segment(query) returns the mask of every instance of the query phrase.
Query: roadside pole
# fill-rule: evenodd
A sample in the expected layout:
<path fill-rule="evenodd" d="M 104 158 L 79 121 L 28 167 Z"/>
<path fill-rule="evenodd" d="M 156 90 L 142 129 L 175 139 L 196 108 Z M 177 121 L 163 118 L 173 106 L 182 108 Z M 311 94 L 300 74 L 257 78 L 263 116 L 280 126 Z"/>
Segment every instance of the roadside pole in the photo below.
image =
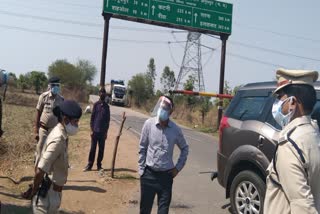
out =
<path fill-rule="evenodd" d="M 224 92 L 224 81 L 225 67 L 226 49 L 226 43 L 229 35 L 227 34 L 221 34 L 220 37 L 221 41 L 222 39 L 221 56 L 220 74 L 219 92 L 219 94 L 223 94 Z M 223 110 L 223 98 L 219 98 L 218 112 L 217 125 L 217 129 L 219 128 L 221 119 L 222 118 Z"/>
<path fill-rule="evenodd" d="M 113 153 L 112 163 L 111 170 L 111 178 L 114 178 L 114 171 L 116 158 L 118 146 L 120 138 L 120 137 L 122 133 L 123 126 L 126 119 L 125 112 L 123 112 L 121 125 L 120 126 L 118 134 L 116 137 L 115 142 Z"/>
<path fill-rule="evenodd" d="M 112 15 L 107 13 L 108 14 L 102 14 L 104 18 L 104 29 L 103 42 L 102 57 L 101 68 L 100 83 L 100 87 L 104 87 L 105 86 L 105 82 L 106 66 L 107 55 L 108 43 L 109 25 L 110 19 Z"/>

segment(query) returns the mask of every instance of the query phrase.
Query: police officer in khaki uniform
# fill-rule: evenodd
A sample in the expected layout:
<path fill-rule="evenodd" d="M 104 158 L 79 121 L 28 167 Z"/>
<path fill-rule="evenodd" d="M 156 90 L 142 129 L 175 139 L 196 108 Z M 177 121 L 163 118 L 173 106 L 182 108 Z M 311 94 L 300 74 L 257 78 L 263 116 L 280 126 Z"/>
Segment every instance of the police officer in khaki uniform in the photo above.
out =
<path fill-rule="evenodd" d="M 56 77 L 49 78 L 49 91 L 45 92 L 40 95 L 38 103 L 36 107 L 37 111 L 36 119 L 35 132 L 36 136 L 35 138 L 38 142 L 36 148 L 36 157 L 35 166 L 40 159 L 42 149 L 48 135 L 52 128 L 55 127 L 58 122 L 57 118 L 53 115 L 53 111 L 54 107 L 59 106 L 63 102 L 63 98 L 60 94 L 60 79 Z"/>
<path fill-rule="evenodd" d="M 267 187 L 264 206 L 264 213 L 269 214 L 286 214 L 293 213 L 300 214 L 320 212 L 320 154 L 319 150 L 320 136 L 318 126 L 311 120 L 310 115 L 316 102 L 316 93 L 313 87 L 313 83 L 318 79 L 318 72 L 314 71 L 279 69 L 276 73 L 278 83 L 278 87 L 274 93 L 277 98 L 273 106 L 272 113 L 274 118 L 283 128 L 279 135 L 279 139 L 273 159 L 267 170 L 268 174 L 267 179 Z"/>
<path fill-rule="evenodd" d="M 80 106 L 74 101 L 66 100 L 59 105 L 61 106 L 54 109 L 54 114 L 58 117 L 59 122 L 50 133 L 45 144 L 39 161 L 34 179 L 32 192 L 30 197 L 32 197 L 33 211 L 35 213 L 57 213 L 61 203 L 62 189 L 67 180 L 68 172 L 68 136 L 76 134 L 78 130 L 78 123 L 82 113 Z"/>

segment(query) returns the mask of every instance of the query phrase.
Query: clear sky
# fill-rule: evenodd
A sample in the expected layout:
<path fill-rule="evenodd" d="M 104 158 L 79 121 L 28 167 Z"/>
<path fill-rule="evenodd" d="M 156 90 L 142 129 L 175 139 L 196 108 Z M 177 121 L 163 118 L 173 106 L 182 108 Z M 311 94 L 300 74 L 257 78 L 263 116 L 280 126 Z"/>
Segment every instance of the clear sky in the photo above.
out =
<path fill-rule="evenodd" d="M 320 0 L 301 1 L 293 0 L 270 0 L 266 1 L 256 0 L 242 0 L 234 1 L 228 0 L 233 6 L 232 32 L 227 44 L 227 50 L 225 80 L 229 82 L 232 87 L 250 82 L 274 80 L 275 70 L 279 67 L 295 69 L 309 69 L 320 70 L 320 30 L 319 26 L 320 16 Z M 99 83 L 100 75 L 103 31 L 102 0 L 7 0 L 0 0 L 0 67 L 18 75 L 34 70 L 46 72 L 50 64 L 57 59 L 66 59 L 73 64 L 78 59 L 88 59 L 97 67 L 98 73 L 94 80 L 95 84 Z M 173 43 L 177 41 L 186 41 L 187 32 L 172 33 L 175 29 L 154 26 L 111 18 L 107 64 L 106 83 L 112 79 L 124 79 L 127 83 L 133 75 L 146 71 L 149 58 L 154 57 L 159 80 L 164 67 L 168 65 L 178 75 L 184 52 L 185 42 Z M 201 39 L 202 44 L 218 50 L 212 51 L 206 48 L 202 48 L 202 60 L 206 91 L 213 92 L 218 92 L 220 67 L 220 40 L 202 34 Z"/>

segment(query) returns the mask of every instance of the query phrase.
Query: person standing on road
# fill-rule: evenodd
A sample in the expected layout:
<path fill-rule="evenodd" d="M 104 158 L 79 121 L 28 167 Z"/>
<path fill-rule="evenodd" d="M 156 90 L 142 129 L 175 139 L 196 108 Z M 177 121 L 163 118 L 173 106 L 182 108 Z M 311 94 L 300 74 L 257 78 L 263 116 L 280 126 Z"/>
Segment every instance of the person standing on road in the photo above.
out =
<path fill-rule="evenodd" d="M 318 72 L 314 71 L 296 70 L 289 70 L 279 69 L 276 74 L 278 86 L 274 93 L 277 98 L 273 105 L 272 112 L 274 118 L 283 128 L 279 135 L 279 139 L 273 159 L 267 170 L 267 187 L 264 205 L 264 213 L 269 214 L 282 213 L 280 214 L 299 213 L 316 213 L 320 212 L 320 159 L 319 144 L 320 140 L 319 127 L 312 121 L 310 116 L 316 101 L 316 93 L 312 83 L 318 79 Z"/>
<path fill-rule="evenodd" d="M 43 146 L 46 140 L 48 135 L 52 129 L 58 124 L 58 119 L 54 116 L 53 111 L 54 108 L 62 103 L 64 99 L 60 94 L 60 79 L 57 77 L 51 77 L 49 80 L 49 90 L 41 94 L 39 97 L 38 103 L 36 107 L 37 110 L 35 126 L 35 138 L 37 141 L 36 151 L 35 164 L 36 167 L 40 158 Z"/>
<path fill-rule="evenodd" d="M 173 110 L 174 105 L 172 99 L 166 96 L 161 96 L 155 108 L 157 112 L 157 116 L 149 119 L 145 122 L 141 134 L 139 152 L 139 170 L 141 190 L 140 210 L 140 214 L 151 214 L 153 203 L 156 193 L 158 198 L 158 214 L 165 214 L 169 213 L 169 208 L 171 201 L 173 180 L 185 165 L 188 155 L 189 147 L 180 128 L 172 121 L 169 118 Z M 180 155 L 176 165 L 173 163 L 173 153 L 175 144 L 180 148 Z"/>
<path fill-rule="evenodd" d="M 94 163 L 97 144 L 98 144 L 99 148 L 97 160 L 97 170 L 99 170 L 103 169 L 102 166 L 102 162 L 104 154 L 105 142 L 106 141 L 109 127 L 110 119 L 110 111 L 109 106 L 106 101 L 106 91 L 104 87 L 100 88 L 99 93 L 100 100 L 96 102 L 93 106 L 91 117 L 90 125 L 91 129 L 91 146 L 88 159 L 88 163 L 87 166 L 82 170 L 85 171 L 89 171 L 91 170 Z"/>
<path fill-rule="evenodd" d="M 82 114 L 82 110 L 76 101 L 66 100 L 61 103 L 59 107 L 55 107 L 54 114 L 58 119 L 59 123 L 55 126 L 48 136 L 39 161 L 37 166 L 36 173 L 34 178 L 32 191 L 30 196 L 32 199 L 33 213 L 37 214 L 40 213 L 57 213 L 61 203 L 62 191 L 64 185 L 67 181 L 69 163 L 68 162 L 68 136 L 74 135 L 79 131 L 78 123 Z"/>

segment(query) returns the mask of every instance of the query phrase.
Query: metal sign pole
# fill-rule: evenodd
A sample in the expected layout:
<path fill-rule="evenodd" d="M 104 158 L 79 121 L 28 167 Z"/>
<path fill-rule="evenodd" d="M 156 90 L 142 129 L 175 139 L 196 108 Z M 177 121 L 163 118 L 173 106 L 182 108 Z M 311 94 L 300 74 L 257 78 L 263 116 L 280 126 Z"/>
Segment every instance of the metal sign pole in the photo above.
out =
<path fill-rule="evenodd" d="M 100 83 L 100 87 L 104 87 L 105 83 L 106 64 L 107 57 L 108 39 L 109 29 L 109 25 L 110 19 L 112 15 L 110 14 L 103 14 L 104 20 L 104 31 L 103 42 L 102 57 L 101 70 Z"/>
<path fill-rule="evenodd" d="M 220 37 L 221 41 L 222 39 L 221 56 L 220 74 L 219 95 L 224 93 L 224 83 L 225 65 L 226 47 L 226 43 L 229 35 L 227 34 L 221 34 Z M 223 98 L 220 98 L 219 101 L 218 109 L 217 128 L 219 128 L 221 119 L 222 118 L 223 110 Z"/>

